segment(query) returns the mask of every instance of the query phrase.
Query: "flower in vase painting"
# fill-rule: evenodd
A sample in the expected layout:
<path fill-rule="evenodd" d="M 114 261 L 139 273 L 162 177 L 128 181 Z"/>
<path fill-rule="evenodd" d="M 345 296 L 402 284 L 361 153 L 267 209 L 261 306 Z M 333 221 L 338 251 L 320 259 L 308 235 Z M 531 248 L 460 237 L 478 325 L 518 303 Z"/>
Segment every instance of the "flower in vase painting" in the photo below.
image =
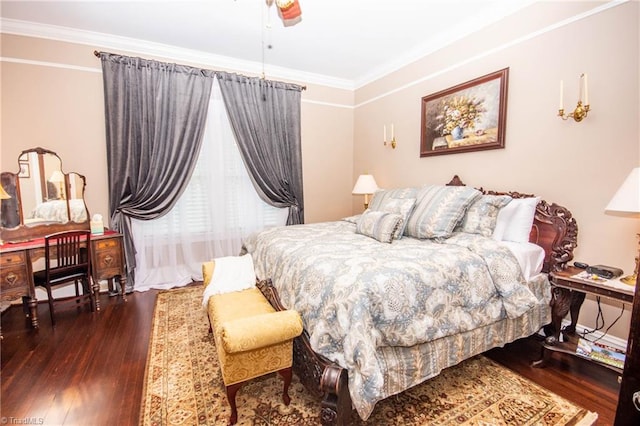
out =
<path fill-rule="evenodd" d="M 474 128 L 476 122 L 485 110 L 482 105 L 482 101 L 462 95 L 464 96 L 459 96 L 451 97 L 443 101 L 441 111 L 443 112 L 435 118 L 440 122 L 435 128 L 442 135 L 448 135 L 452 133 L 457 126 L 460 129 Z"/>

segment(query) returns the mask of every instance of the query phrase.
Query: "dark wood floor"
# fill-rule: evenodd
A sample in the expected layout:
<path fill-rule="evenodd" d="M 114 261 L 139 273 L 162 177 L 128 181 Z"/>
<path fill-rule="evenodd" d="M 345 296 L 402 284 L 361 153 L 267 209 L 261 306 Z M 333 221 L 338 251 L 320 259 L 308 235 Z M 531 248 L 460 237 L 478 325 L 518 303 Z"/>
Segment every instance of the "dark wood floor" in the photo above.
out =
<path fill-rule="evenodd" d="M 58 314 L 55 330 L 51 327 L 46 303 L 39 305 L 40 331 L 33 331 L 24 317 L 20 306 L 14 306 L 2 314 L 1 383 L 0 409 L 3 423 L 16 424 L 26 418 L 35 420 L 30 424 L 59 425 L 134 425 L 138 423 L 152 315 L 157 291 L 129 294 L 127 302 L 103 295 L 101 299 L 102 311 L 93 315 L 86 306 L 82 312 L 69 311 Z M 533 339 L 522 339 L 503 348 L 489 351 L 490 357 L 540 385 L 588 409 L 599 413 L 598 425 L 612 425 L 615 414 L 618 390 L 617 374 L 610 370 L 573 357 L 554 355 L 550 365 L 543 369 L 530 368 L 529 363 L 539 357 L 539 343 Z"/>

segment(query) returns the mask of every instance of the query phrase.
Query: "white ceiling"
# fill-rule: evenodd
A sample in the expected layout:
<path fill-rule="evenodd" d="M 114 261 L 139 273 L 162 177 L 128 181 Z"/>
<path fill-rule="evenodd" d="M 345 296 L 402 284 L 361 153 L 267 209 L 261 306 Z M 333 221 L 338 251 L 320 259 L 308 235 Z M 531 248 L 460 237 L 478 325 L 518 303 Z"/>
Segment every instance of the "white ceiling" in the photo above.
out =
<path fill-rule="evenodd" d="M 59 1 L 1 0 L 2 32 L 74 40 L 99 47 L 141 52 L 172 58 L 190 57 L 201 62 L 248 72 L 260 73 L 264 70 L 267 77 L 282 76 L 343 87 L 356 88 L 500 19 L 530 4 L 532 0 L 301 0 L 302 21 L 293 27 L 284 27 L 275 7 L 268 8 L 265 0 L 152 1 Z"/>

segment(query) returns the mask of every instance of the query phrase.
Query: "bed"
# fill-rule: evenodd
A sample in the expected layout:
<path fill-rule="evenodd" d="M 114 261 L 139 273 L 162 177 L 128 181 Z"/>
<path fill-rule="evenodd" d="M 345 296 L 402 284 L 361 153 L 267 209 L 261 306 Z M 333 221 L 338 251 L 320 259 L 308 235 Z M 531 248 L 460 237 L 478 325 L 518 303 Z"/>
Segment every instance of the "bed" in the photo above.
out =
<path fill-rule="evenodd" d="M 444 369 L 487 350 L 535 333 L 550 322 L 552 294 L 546 272 L 566 267 L 576 245 L 577 226 L 570 213 L 563 207 L 548 203 L 530 194 L 502 193 L 467 187 L 456 176 L 449 184 L 381 191 L 375 193 L 368 208 L 363 214 L 338 221 L 268 229 L 245 239 L 243 252 L 251 253 L 261 289 L 277 309 L 297 309 L 303 317 L 306 332 L 294 342 L 294 369 L 307 389 L 322 397 L 321 419 L 323 424 L 346 424 L 350 422 L 353 408 L 364 421 L 369 417 L 377 402 L 434 377 Z M 526 204 L 531 217 L 524 220 L 514 213 L 517 204 L 520 213 Z"/>
<path fill-rule="evenodd" d="M 69 217 L 67 207 L 67 200 L 61 199 L 59 200 L 51 200 L 38 204 L 29 215 L 28 219 L 28 223 L 53 222 L 60 222 L 65 223 L 69 221 Z M 79 223 L 83 222 L 87 220 L 87 210 L 83 199 L 68 199 L 71 216 L 71 221 Z"/>

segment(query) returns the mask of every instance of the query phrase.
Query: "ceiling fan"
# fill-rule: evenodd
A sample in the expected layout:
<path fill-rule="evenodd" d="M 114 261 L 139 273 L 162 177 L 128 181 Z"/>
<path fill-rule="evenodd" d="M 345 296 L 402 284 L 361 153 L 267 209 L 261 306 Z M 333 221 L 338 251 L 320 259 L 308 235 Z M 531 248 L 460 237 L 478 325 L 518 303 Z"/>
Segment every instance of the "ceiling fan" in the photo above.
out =
<path fill-rule="evenodd" d="M 271 7 L 275 3 L 280 17 L 282 20 L 285 27 L 293 26 L 300 22 L 302 18 L 299 0 L 266 0 L 267 6 Z"/>

